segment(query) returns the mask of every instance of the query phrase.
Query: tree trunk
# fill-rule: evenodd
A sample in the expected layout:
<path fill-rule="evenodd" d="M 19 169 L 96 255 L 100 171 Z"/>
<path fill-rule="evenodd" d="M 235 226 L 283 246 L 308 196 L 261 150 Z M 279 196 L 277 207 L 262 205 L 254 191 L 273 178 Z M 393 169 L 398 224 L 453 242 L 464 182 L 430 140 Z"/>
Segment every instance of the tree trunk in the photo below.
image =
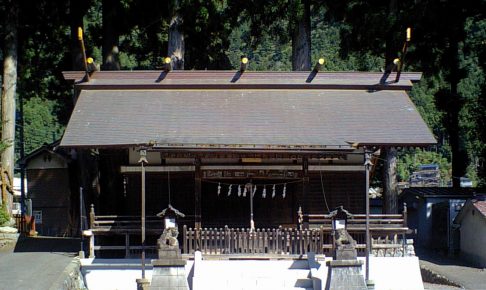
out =
<path fill-rule="evenodd" d="M 71 0 L 69 8 L 70 10 L 69 14 L 71 23 L 70 22 L 71 38 L 71 48 L 72 70 L 84 70 L 84 63 L 83 56 L 78 38 L 78 27 L 83 28 L 83 18 L 87 10 L 87 1 Z"/>
<path fill-rule="evenodd" d="M 295 21 L 292 26 L 292 70 L 297 71 L 303 71 L 311 69 L 311 44 L 310 11 L 310 0 L 294 0 L 294 10 L 296 17 Z"/>
<path fill-rule="evenodd" d="M 102 53 L 103 61 L 102 70 L 120 70 L 120 65 L 118 57 L 119 50 L 118 46 L 119 38 L 118 32 L 116 27 L 117 19 L 117 6 L 119 2 L 118 0 L 102 0 L 102 10 L 103 40 Z"/>
<path fill-rule="evenodd" d="M 383 169 L 383 212 L 386 214 L 393 214 L 398 212 L 398 201 L 397 170 L 397 152 L 396 148 L 390 147 L 388 148 L 382 148 Z M 393 23 L 389 23 L 389 28 L 386 34 L 385 61 L 385 73 L 390 75 L 393 61 L 398 55 L 398 49 L 394 39 L 397 11 L 398 11 L 397 0 L 390 0 L 388 9 L 389 11 L 389 17 L 395 20 Z"/>
<path fill-rule="evenodd" d="M 396 18 L 398 15 L 398 11 L 397 0 L 390 0 L 388 8 L 388 13 L 389 13 L 388 17 L 393 20 L 393 22 L 389 21 L 388 28 L 385 38 L 385 69 L 391 68 L 392 63 L 395 58 L 398 57 L 398 47 L 402 43 L 396 43 L 394 36 L 397 33 L 396 28 Z"/>
<path fill-rule="evenodd" d="M 1 105 L 2 103 L 2 143 L 10 145 L 1 153 L 1 166 L 10 176 L 13 179 L 15 160 L 15 118 L 16 114 L 15 103 L 15 98 L 17 82 L 17 61 L 18 57 L 17 53 L 18 45 L 18 2 L 14 0 L 9 2 L 6 6 L 7 7 L 4 30 L 5 35 L 4 39 L 3 84 Z M 12 195 L 2 192 L 2 197 L 7 197 L 5 201 L 10 213 L 12 204 Z"/>
<path fill-rule="evenodd" d="M 391 147 L 387 148 L 382 148 L 382 158 L 384 163 L 383 170 L 383 195 L 384 199 L 383 210 L 385 214 L 394 214 L 398 212 L 398 191 L 396 173 L 397 175 L 397 152 L 396 148 Z"/>
<path fill-rule="evenodd" d="M 168 40 L 168 55 L 171 59 L 171 63 L 172 69 L 177 70 L 184 70 L 184 58 L 185 48 L 183 30 L 182 32 L 183 19 L 180 13 L 180 0 L 169 0 L 169 8 L 171 20 L 170 21 Z"/>
<path fill-rule="evenodd" d="M 448 111 L 449 123 L 448 130 L 452 156 L 452 184 L 454 188 L 460 188 L 460 177 L 464 176 L 466 172 L 468 162 L 467 155 L 460 131 L 459 118 L 460 111 L 463 106 L 461 99 L 461 97 L 458 92 L 458 84 L 461 80 L 459 69 L 460 65 L 459 58 L 458 36 L 456 31 L 451 39 L 450 50 L 450 97 L 452 106 L 448 107 L 449 113 Z"/>

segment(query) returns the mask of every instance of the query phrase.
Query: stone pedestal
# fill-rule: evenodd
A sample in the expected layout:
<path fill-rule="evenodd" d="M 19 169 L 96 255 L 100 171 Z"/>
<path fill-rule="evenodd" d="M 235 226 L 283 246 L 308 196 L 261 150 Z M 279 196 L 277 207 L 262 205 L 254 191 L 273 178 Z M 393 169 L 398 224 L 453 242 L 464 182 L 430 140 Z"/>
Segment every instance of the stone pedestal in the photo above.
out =
<path fill-rule="evenodd" d="M 366 284 L 365 279 L 362 273 L 362 266 L 363 262 L 358 260 L 335 260 L 327 262 L 328 270 L 328 277 L 325 290 L 366 290 L 368 289 Z"/>
<path fill-rule="evenodd" d="M 152 260 L 153 270 L 152 279 L 149 290 L 189 290 L 189 288 L 185 273 L 185 269 L 186 261 L 182 259 L 181 253 L 177 242 L 168 238 L 167 233 L 165 230 L 158 242 L 158 252 L 159 258 L 156 260 Z"/>
<path fill-rule="evenodd" d="M 357 258 L 357 251 L 355 247 L 351 245 L 345 245 L 343 246 L 339 246 L 336 251 L 336 260 L 356 260 Z"/>
<path fill-rule="evenodd" d="M 136 279 L 137 286 L 137 290 L 148 290 L 149 288 L 150 282 L 149 280 L 144 278 L 139 278 L 141 279 Z"/>

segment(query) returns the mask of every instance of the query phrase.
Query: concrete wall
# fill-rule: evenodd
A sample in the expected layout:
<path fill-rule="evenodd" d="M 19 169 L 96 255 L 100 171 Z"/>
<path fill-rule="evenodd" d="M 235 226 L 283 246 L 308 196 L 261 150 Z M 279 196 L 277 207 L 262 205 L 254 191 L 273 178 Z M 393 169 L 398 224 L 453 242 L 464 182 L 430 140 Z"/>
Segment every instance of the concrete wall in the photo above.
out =
<path fill-rule="evenodd" d="M 133 290 L 137 289 L 136 279 L 141 278 L 141 271 L 140 260 L 130 259 L 81 259 L 81 272 L 83 275 L 86 287 L 90 290 Z M 146 267 L 146 278 L 151 280 L 152 276 L 152 267 L 148 259 Z M 193 261 L 188 261 L 186 267 L 186 277 L 190 275 L 193 263 Z"/>
<path fill-rule="evenodd" d="M 298 287 L 299 281 L 310 278 L 310 270 L 306 268 L 307 260 L 280 260 L 202 260 L 195 267 L 193 261 L 188 261 L 186 268 L 186 276 L 192 290 L 242 289 L 246 290 L 265 289 L 303 289 Z M 123 290 L 136 289 L 136 279 L 141 277 L 140 260 L 99 260 L 81 259 L 82 271 L 87 287 L 91 290 L 109 290 L 113 289 Z M 417 257 L 370 257 L 370 279 L 375 282 L 375 290 L 424 290 L 423 286 L 418 259 Z M 312 273 L 312 280 L 317 280 L 322 283 L 315 283 L 313 287 L 305 287 L 309 289 L 321 290 L 325 287 L 328 273 L 326 263 L 331 258 L 319 258 L 316 264 L 318 271 Z M 149 265 L 145 274 L 149 280 L 152 276 L 152 269 Z M 362 274 L 365 270 L 363 265 Z"/>
<path fill-rule="evenodd" d="M 471 206 L 466 213 L 461 223 L 460 232 L 460 244 L 461 254 L 467 259 L 481 267 L 486 267 L 486 220 L 484 216 Z"/>

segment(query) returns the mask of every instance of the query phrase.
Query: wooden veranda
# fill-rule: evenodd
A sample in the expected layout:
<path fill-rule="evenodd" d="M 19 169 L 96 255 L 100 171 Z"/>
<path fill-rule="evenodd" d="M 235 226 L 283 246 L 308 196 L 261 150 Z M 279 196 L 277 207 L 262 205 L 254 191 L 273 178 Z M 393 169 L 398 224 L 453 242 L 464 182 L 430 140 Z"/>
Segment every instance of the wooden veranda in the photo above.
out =
<path fill-rule="evenodd" d="M 310 251 L 320 255 L 332 256 L 334 243 L 331 222 L 331 218 L 327 215 L 311 214 L 309 218 L 310 224 L 308 229 L 302 229 L 303 225 L 299 224 L 295 228 L 281 226 L 276 228 L 232 228 L 227 226 L 211 228 L 193 228 L 183 224 L 179 238 L 181 250 L 183 254 L 193 255 L 195 251 L 201 251 L 202 255 L 233 256 L 261 256 L 284 255 L 303 255 Z M 119 251 L 119 256 L 130 257 L 139 253 L 142 248 L 137 237 L 141 235 L 140 216 L 105 216 L 95 215 L 93 207 L 90 214 L 90 227 L 89 231 L 90 245 L 90 255 L 94 256 L 96 251 Z M 406 206 L 401 214 L 371 214 L 370 219 L 371 251 L 377 255 L 389 255 L 398 256 L 405 255 L 406 240 L 405 235 L 409 230 L 406 223 L 407 213 Z M 357 250 L 360 255 L 364 255 L 366 247 L 365 230 L 365 215 L 359 214 L 348 220 L 348 231 L 357 242 Z M 163 230 L 163 222 L 159 217 L 147 216 L 146 221 L 146 233 L 155 237 L 159 237 Z M 121 237 L 121 243 L 100 245 L 95 242 L 100 237 L 116 236 Z M 152 251 L 156 250 L 156 243 L 145 245 L 147 250 Z"/>

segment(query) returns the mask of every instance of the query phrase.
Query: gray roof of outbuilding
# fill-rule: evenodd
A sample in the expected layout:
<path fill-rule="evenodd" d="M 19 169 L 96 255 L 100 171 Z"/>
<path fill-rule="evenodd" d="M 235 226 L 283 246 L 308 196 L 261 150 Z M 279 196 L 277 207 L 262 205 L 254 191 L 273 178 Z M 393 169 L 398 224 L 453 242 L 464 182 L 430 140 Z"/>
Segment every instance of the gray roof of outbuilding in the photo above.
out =
<path fill-rule="evenodd" d="M 461 197 L 466 198 L 471 197 L 475 195 L 482 194 L 486 194 L 486 188 L 472 188 L 474 187 L 466 188 L 440 187 L 411 187 L 403 189 L 401 196 L 403 197 L 408 196 L 418 196 L 423 198 L 428 197 L 446 197 L 452 198 Z"/>
<path fill-rule="evenodd" d="M 320 90 L 308 89 L 304 90 L 212 89 L 174 89 L 170 90 L 158 89 L 151 90 L 143 89 L 134 90 L 118 89 L 107 90 L 99 88 L 95 90 L 82 90 L 62 140 L 61 146 L 74 147 L 125 147 L 153 143 L 167 147 L 195 146 L 216 148 L 235 145 L 241 148 L 318 148 L 322 146 L 349 147 L 350 141 L 361 145 L 408 146 L 424 146 L 435 144 L 436 141 L 408 96 L 404 91 L 386 90 L 370 92 L 363 90 Z"/>

